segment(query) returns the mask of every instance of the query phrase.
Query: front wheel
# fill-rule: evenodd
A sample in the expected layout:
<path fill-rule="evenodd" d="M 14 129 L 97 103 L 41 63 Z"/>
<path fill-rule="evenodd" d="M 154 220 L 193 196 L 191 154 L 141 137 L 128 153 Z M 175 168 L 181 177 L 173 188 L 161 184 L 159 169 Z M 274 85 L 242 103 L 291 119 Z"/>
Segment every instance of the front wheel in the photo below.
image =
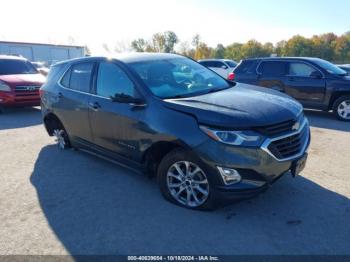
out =
<path fill-rule="evenodd" d="M 181 149 L 175 149 L 166 155 L 161 162 L 158 169 L 158 180 L 161 191 L 164 197 L 171 202 L 184 207 L 192 209 L 196 209 L 209 210 L 215 208 L 214 198 L 214 194 L 211 190 L 210 183 L 207 176 L 208 175 L 200 161 L 189 152 Z"/>
<path fill-rule="evenodd" d="M 335 101 L 333 108 L 333 112 L 339 120 L 346 121 L 350 121 L 350 96 L 342 96 Z"/>
<path fill-rule="evenodd" d="M 55 138 L 55 140 L 59 148 L 63 150 L 71 147 L 70 144 L 69 138 L 67 133 L 66 132 L 64 128 L 57 128 L 53 130 L 53 135 Z"/>

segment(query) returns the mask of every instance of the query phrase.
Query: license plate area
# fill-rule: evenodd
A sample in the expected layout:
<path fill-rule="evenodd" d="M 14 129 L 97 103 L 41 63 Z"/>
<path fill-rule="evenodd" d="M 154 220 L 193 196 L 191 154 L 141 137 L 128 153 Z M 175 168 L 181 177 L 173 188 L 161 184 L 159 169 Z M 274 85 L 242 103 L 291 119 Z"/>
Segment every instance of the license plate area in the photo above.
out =
<path fill-rule="evenodd" d="M 291 172 L 292 176 L 294 177 L 300 174 L 304 169 L 305 168 L 308 155 L 306 153 L 305 155 L 297 160 L 296 160 L 292 163 Z"/>

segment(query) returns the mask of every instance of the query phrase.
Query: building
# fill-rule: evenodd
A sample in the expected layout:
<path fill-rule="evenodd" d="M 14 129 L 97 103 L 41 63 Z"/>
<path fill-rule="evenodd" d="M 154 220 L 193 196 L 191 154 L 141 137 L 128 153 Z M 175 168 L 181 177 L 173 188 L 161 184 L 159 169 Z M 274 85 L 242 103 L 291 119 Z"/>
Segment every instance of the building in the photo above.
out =
<path fill-rule="evenodd" d="M 85 56 L 85 47 L 81 46 L 69 45 L 58 45 L 48 44 L 34 43 L 16 42 L 0 41 L 0 54 L 11 55 L 15 55 L 22 56 L 33 62 L 38 62 L 36 61 L 44 62 L 48 65 L 64 60 Z"/>

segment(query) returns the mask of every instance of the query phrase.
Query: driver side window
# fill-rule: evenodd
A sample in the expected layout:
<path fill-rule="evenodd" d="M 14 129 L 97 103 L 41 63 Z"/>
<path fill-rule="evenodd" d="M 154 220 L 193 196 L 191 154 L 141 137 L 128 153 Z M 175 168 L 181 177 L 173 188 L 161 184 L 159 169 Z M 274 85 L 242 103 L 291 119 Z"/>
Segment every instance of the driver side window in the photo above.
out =
<path fill-rule="evenodd" d="M 103 97 L 110 98 L 114 97 L 117 94 L 123 94 L 129 96 L 134 97 L 134 85 L 133 83 L 122 69 L 119 68 L 116 64 L 109 62 L 101 62 L 98 69 L 97 81 L 96 90 L 96 94 Z"/>
<path fill-rule="evenodd" d="M 317 71 L 316 69 L 309 65 L 303 63 L 297 62 L 293 62 L 291 64 L 290 62 L 289 73 L 290 76 L 305 77 L 310 77 L 313 72 Z"/>

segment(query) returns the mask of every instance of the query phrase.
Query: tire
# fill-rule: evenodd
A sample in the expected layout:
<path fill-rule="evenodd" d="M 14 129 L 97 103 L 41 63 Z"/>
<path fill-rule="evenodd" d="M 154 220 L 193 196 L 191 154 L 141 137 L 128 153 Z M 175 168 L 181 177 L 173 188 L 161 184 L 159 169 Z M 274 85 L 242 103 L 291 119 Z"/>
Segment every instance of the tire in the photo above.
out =
<path fill-rule="evenodd" d="M 339 120 L 349 122 L 350 120 L 350 95 L 344 95 L 346 96 L 342 96 L 335 101 L 333 107 L 333 112 L 335 115 Z"/>
<path fill-rule="evenodd" d="M 175 204 L 186 208 L 198 210 L 212 210 L 216 208 L 217 204 L 215 198 L 215 193 L 211 190 L 212 186 L 209 179 L 207 170 L 198 158 L 193 155 L 190 151 L 182 149 L 174 149 L 163 158 L 157 170 L 157 177 L 159 186 L 163 196 L 169 201 Z M 181 169 L 182 175 L 176 170 Z M 172 187 L 179 184 L 181 184 L 181 186 Z M 188 201 L 188 195 L 190 195 L 190 201 Z"/>
<path fill-rule="evenodd" d="M 62 124 L 59 122 L 55 122 L 54 125 L 53 129 L 52 134 L 56 139 L 57 144 L 60 149 L 64 150 L 72 147 L 69 139 L 69 136 Z"/>

